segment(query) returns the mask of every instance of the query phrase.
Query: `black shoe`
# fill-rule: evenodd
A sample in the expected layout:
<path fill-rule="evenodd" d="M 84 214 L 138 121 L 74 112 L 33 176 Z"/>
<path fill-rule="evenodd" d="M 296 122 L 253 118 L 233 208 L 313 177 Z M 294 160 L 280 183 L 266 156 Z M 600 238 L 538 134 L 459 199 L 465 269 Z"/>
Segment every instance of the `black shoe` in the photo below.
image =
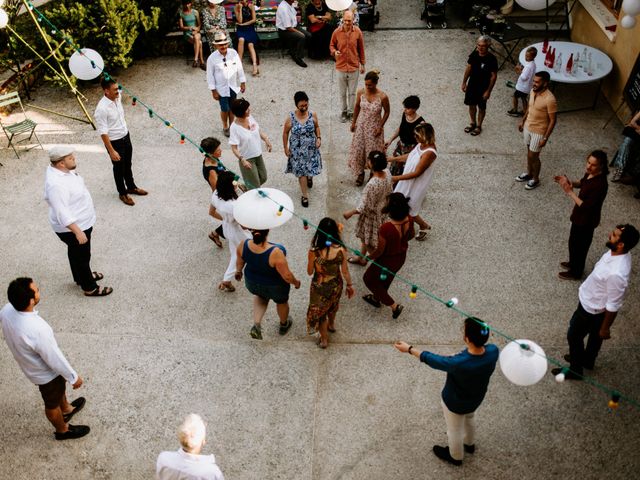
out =
<path fill-rule="evenodd" d="M 582 380 L 582 377 L 570 371 L 569 371 L 565 373 L 565 380 Z M 555 368 L 551 370 L 551 373 L 555 376 L 563 372 L 563 368 Z"/>
<path fill-rule="evenodd" d="M 307 65 L 300 57 L 294 56 L 292 57 L 295 63 L 301 67 L 306 68 L 307 66 Z"/>
<path fill-rule="evenodd" d="M 441 459 L 456 466 L 462 465 L 462 460 L 456 460 L 452 458 L 449 451 L 449 447 L 445 447 L 434 445 L 433 447 L 433 451 L 436 456 Z"/>
<path fill-rule="evenodd" d="M 86 402 L 85 398 L 84 397 L 80 397 L 75 400 L 71 402 L 71 406 L 75 407 L 74 408 L 71 412 L 67 414 L 63 414 L 63 420 L 67 423 L 69 422 L 71 418 L 83 408 Z"/>
<path fill-rule="evenodd" d="M 565 354 L 563 357 L 566 362 L 571 363 L 571 358 L 569 354 Z M 590 370 L 593 370 L 594 366 L 595 365 L 583 365 L 583 368 Z"/>
<path fill-rule="evenodd" d="M 463 446 L 466 453 L 473 454 L 475 451 L 475 445 L 468 445 L 464 444 Z"/>
<path fill-rule="evenodd" d="M 75 439 L 80 438 L 86 435 L 90 432 L 90 427 L 82 425 L 75 426 L 70 424 L 68 426 L 68 431 L 63 433 L 55 432 L 54 434 L 56 440 L 60 440 Z"/>
<path fill-rule="evenodd" d="M 288 332 L 292 325 L 292 321 L 291 318 L 287 318 L 287 320 L 285 324 L 280 324 L 279 329 L 279 333 L 280 335 L 284 335 Z"/>

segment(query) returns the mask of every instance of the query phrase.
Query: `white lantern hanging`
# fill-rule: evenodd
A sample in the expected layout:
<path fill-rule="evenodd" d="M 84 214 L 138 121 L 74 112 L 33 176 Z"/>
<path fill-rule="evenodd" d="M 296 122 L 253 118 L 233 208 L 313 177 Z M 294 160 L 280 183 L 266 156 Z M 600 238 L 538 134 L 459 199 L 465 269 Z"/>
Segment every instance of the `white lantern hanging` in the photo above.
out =
<path fill-rule="evenodd" d="M 280 226 L 287 222 L 292 216 L 294 208 L 292 199 L 285 193 L 279 190 L 271 188 L 257 188 L 246 192 L 239 197 L 234 204 L 233 216 L 238 223 L 244 227 L 259 230 L 266 230 Z"/>
<path fill-rule="evenodd" d="M 500 353 L 499 360 L 501 370 L 507 379 L 513 383 L 520 386 L 528 386 L 537 383 L 545 374 L 547 370 L 547 363 L 546 356 L 542 348 L 532 341 L 520 339 L 511 342 L 504 347 Z"/>
<path fill-rule="evenodd" d="M 343 11 L 347 9 L 352 4 L 352 0 L 327 0 L 326 3 L 328 7 L 332 10 L 337 11 Z"/>
<path fill-rule="evenodd" d="M 515 0 L 518 5 L 527 10 L 540 10 L 544 9 L 553 4 L 556 0 Z"/>
<path fill-rule="evenodd" d="M 622 10 L 625 14 L 625 16 L 630 16 L 634 17 L 640 14 L 640 0 L 624 0 L 622 4 Z"/>
<path fill-rule="evenodd" d="M 99 53 L 94 50 L 86 48 L 84 48 L 73 53 L 69 60 L 69 69 L 75 77 L 81 80 L 90 80 L 99 76 L 102 72 L 104 68 L 104 62 Z"/>
<path fill-rule="evenodd" d="M 8 24 L 9 19 L 8 15 L 5 10 L 0 8 L 0 28 L 5 28 Z"/>
<path fill-rule="evenodd" d="M 621 26 L 626 29 L 630 29 L 634 27 L 636 24 L 636 18 L 632 16 L 628 15 L 626 15 L 621 19 L 620 24 Z"/>

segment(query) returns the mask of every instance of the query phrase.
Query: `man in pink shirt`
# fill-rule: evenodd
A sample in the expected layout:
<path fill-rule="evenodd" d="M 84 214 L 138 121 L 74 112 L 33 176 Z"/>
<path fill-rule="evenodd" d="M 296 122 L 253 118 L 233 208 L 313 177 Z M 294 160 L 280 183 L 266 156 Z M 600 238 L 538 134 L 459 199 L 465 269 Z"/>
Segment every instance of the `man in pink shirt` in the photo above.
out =
<path fill-rule="evenodd" d="M 330 55 L 335 58 L 339 89 L 339 93 L 342 105 L 342 113 L 341 120 L 344 124 L 352 117 L 354 106 L 359 73 L 364 73 L 365 69 L 365 59 L 364 44 L 362 32 L 358 27 L 353 25 L 353 13 L 347 9 L 343 16 L 343 24 L 333 32 L 330 44 Z"/>

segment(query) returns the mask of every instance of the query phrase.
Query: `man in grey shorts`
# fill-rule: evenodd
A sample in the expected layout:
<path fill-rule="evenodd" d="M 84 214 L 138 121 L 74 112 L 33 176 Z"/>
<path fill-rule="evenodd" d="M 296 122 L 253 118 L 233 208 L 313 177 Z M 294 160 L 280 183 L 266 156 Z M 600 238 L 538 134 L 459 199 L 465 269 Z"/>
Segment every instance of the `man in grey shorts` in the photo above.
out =
<path fill-rule="evenodd" d="M 519 126 L 519 131 L 523 132 L 525 144 L 527 145 L 527 171 L 517 176 L 515 181 L 526 182 L 525 189 L 532 190 L 539 186 L 540 182 L 539 176 L 541 168 L 540 155 L 541 150 L 546 144 L 556 124 L 557 108 L 557 103 L 555 98 L 548 88 L 550 76 L 546 70 L 535 73 L 528 108 Z"/>

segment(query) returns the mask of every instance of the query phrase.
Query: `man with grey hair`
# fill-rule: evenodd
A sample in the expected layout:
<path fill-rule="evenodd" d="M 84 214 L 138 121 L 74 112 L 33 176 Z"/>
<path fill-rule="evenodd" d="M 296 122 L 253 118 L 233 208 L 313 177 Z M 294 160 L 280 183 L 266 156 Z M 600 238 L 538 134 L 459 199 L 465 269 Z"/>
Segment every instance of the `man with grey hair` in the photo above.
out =
<path fill-rule="evenodd" d="M 353 24 L 353 13 L 348 9 L 343 15 L 343 23 L 333 33 L 330 42 L 330 54 L 335 59 L 339 90 L 339 94 L 342 106 L 341 122 L 345 122 L 352 118 L 355 101 L 359 73 L 365 73 L 365 56 L 363 35 L 361 30 Z"/>
<path fill-rule="evenodd" d="M 178 438 L 182 447 L 176 451 L 164 451 L 159 454 L 156 465 L 156 480 L 225 480 L 220 468 L 216 465 L 214 454 L 204 455 L 200 453 L 206 442 L 206 427 L 201 417 L 196 414 L 189 414 L 178 430 Z"/>
<path fill-rule="evenodd" d="M 488 51 L 491 43 L 491 38 L 486 35 L 482 35 L 477 39 L 476 47 L 468 58 L 467 66 L 465 70 L 461 89 L 465 94 L 464 103 L 469 107 L 470 125 L 463 130 L 473 136 L 479 135 L 482 130 L 482 125 L 485 117 L 487 101 L 489 99 L 497 78 L 498 65 L 496 57 Z"/>
<path fill-rule="evenodd" d="M 74 281 L 80 286 L 86 296 L 102 296 L 109 295 L 114 290 L 110 287 L 100 287 L 96 282 L 105 276 L 101 273 L 92 271 L 90 266 L 91 250 L 91 236 L 96 217 L 94 206 L 91 196 L 81 176 L 75 171 L 77 166 L 73 148 L 67 145 L 53 147 L 49 152 L 50 164 L 47 168 L 45 179 L 44 198 L 49 206 L 49 223 L 56 234 L 68 247 L 68 257 Z"/>

